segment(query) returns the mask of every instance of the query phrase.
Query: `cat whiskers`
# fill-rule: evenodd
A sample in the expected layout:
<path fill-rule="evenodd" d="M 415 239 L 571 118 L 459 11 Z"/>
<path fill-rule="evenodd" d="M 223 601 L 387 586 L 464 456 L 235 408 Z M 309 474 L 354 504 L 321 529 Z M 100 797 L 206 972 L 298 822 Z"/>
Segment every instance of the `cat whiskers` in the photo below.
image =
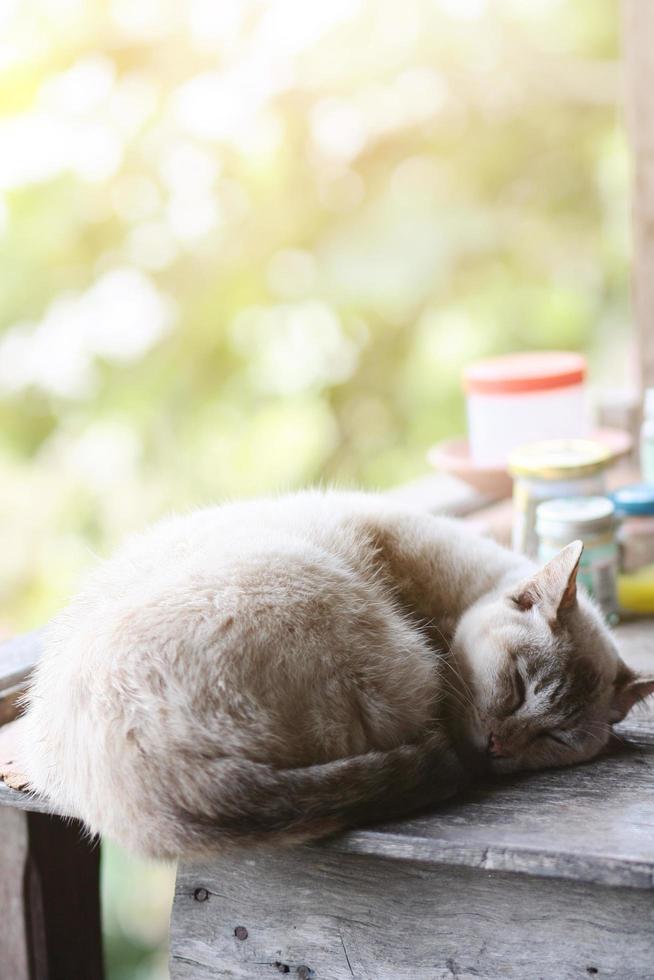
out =
<path fill-rule="evenodd" d="M 628 744 L 627 740 L 614 731 L 610 723 L 602 721 L 598 721 L 589 723 L 588 727 L 578 727 L 575 729 L 579 734 L 586 735 L 594 739 L 600 738 L 608 742 L 607 736 L 611 736 L 619 741 L 623 744 Z"/>
<path fill-rule="evenodd" d="M 464 712 L 469 710 L 478 715 L 477 709 L 472 697 L 458 686 L 457 682 L 464 682 L 455 669 L 446 659 L 442 659 L 441 663 L 453 672 L 454 678 L 453 679 L 442 673 L 440 679 L 446 693 L 457 706 Z"/>
<path fill-rule="evenodd" d="M 450 661 L 449 657 L 444 657 L 441 661 L 453 674 L 458 685 L 456 689 L 449 687 L 449 693 L 455 694 L 461 699 L 460 704 L 472 708 L 476 713 L 476 707 L 472 690 L 463 677 Z M 424 621 L 424 627 L 428 629 L 433 629 L 441 638 L 448 654 L 450 658 L 454 657 L 451 645 L 443 633 L 433 619 Z"/>

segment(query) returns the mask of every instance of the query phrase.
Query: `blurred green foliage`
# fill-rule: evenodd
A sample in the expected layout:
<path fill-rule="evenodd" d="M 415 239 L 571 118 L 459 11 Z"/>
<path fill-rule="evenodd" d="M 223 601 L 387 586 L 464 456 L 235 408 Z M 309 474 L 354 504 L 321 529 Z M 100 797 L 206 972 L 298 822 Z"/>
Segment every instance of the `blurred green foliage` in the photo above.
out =
<path fill-rule="evenodd" d="M 382 487 L 419 474 L 431 442 L 464 429 L 460 366 L 479 355 L 527 347 L 577 347 L 588 351 L 600 375 L 626 341 L 627 313 L 626 152 L 617 114 L 616 3 L 455 0 L 364 3 L 340 0 L 322 10 L 296 1 L 156 4 L 40 2 L 6 14 L 4 76 L 0 92 L 0 182 L 5 206 L 0 249 L 0 465 L 6 546 L 0 561 L 5 627 L 29 626 L 52 614 L 93 552 L 105 552 L 125 531 L 169 509 L 320 480 Z"/>
<path fill-rule="evenodd" d="M 328 5 L 291 0 L 152 0 L 37 0 L 4 4 L 0 11 L 0 505 L 3 546 L 0 555 L 1 627 L 8 631 L 32 626 L 53 614 L 95 552 L 106 553 L 127 531 L 171 509 L 318 481 L 384 487 L 422 473 L 429 444 L 465 429 L 460 367 L 477 356 L 524 348 L 578 348 L 588 352 L 596 382 L 625 380 L 628 335 L 628 160 L 619 112 L 618 11 L 614 0 L 332 0 Z M 150 976 L 146 951 L 160 940 L 161 926 L 125 939 L 135 915 L 119 918 L 112 903 L 120 880 L 148 892 L 149 874 L 132 875 L 115 855 L 107 864 L 107 908 L 114 977 Z"/>

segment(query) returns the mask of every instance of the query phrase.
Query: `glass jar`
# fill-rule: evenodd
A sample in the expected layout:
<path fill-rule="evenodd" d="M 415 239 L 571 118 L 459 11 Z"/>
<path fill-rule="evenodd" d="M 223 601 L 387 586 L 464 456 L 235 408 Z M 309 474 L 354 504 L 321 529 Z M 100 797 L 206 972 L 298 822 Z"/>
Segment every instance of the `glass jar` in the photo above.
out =
<path fill-rule="evenodd" d="M 556 498 L 602 496 L 606 493 L 605 481 L 606 471 L 613 458 L 610 450 L 600 443 L 590 440 L 552 440 L 527 445 L 519 448 L 509 457 L 509 470 L 514 479 L 514 514 L 512 543 L 514 549 L 532 558 L 537 557 L 538 543 L 536 531 L 536 510 L 540 503 Z"/>
<path fill-rule="evenodd" d="M 621 522 L 619 530 L 620 568 L 618 579 L 618 597 L 621 610 L 632 613 L 650 614 L 654 612 L 654 484 L 635 484 L 618 489 L 611 496 Z"/>
<path fill-rule="evenodd" d="M 577 579 L 597 601 L 609 621 L 616 621 L 618 612 L 617 579 L 619 563 L 619 553 L 615 509 L 612 499 L 602 496 L 553 499 L 538 506 L 536 516 L 536 531 L 538 539 L 538 560 L 543 563 L 547 562 L 568 544 L 575 540 L 580 540 L 584 543 Z"/>

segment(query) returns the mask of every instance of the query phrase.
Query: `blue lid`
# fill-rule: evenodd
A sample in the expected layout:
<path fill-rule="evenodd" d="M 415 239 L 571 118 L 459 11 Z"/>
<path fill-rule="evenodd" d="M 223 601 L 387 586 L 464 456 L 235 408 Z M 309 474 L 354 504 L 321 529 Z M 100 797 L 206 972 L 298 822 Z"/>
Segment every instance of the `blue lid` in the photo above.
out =
<path fill-rule="evenodd" d="M 647 516 L 654 515 L 654 484 L 643 484 L 627 486 L 620 488 L 609 495 L 615 504 L 616 510 L 619 514 Z"/>

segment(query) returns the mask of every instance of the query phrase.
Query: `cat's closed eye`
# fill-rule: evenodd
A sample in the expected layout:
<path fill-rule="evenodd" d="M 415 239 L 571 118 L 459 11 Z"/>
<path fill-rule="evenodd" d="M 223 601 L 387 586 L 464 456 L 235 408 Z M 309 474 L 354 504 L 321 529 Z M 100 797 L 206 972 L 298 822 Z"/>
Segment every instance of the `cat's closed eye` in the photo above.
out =
<path fill-rule="evenodd" d="M 510 706 L 506 713 L 508 717 L 514 714 L 524 705 L 526 697 L 526 690 L 524 680 L 517 668 L 513 676 L 513 695 Z"/>
<path fill-rule="evenodd" d="M 554 731 L 545 731 L 540 733 L 537 737 L 542 738 L 547 738 L 565 747 L 569 747 L 568 741 L 561 735 Z"/>

